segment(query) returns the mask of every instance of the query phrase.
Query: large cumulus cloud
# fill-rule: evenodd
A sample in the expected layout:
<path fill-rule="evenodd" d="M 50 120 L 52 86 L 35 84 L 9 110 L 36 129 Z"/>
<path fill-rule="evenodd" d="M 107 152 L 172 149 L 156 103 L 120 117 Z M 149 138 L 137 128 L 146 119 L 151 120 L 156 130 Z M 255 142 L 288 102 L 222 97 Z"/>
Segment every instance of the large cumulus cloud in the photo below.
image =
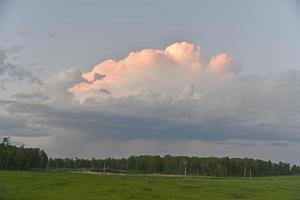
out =
<path fill-rule="evenodd" d="M 118 97 L 131 95 L 150 94 L 155 95 L 160 94 L 174 96 L 180 92 L 186 84 L 199 84 L 205 75 L 209 72 L 233 72 L 235 70 L 231 64 L 231 59 L 225 54 L 220 54 L 213 58 L 209 64 L 205 64 L 202 60 L 199 46 L 185 42 L 175 43 L 169 46 L 165 50 L 151 49 L 146 49 L 136 52 L 132 52 L 125 58 L 119 61 L 113 60 L 107 60 L 97 65 L 89 72 L 82 73 L 85 80 L 68 90 L 75 96 L 73 97 L 82 103 L 89 98 L 99 99 L 108 95 L 104 93 L 100 91 L 109 91 L 110 96 Z"/>
<path fill-rule="evenodd" d="M 274 146 L 278 148 L 286 148 L 290 143 L 299 147 L 300 139 L 300 104 L 298 100 L 300 96 L 300 71 L 287 71 L 268 74 L 243 74 L 240 67 L 225 53 L 219 53 L 209 59 L 204 56 L 197 45 L 186 42 L 178 42 L 167 47 L 163 50 L 155 49 L 146 49 L 130 53 L 125 59 L 103 61 L 87 72 L 81 72 L 75 69 L 65 70 L 43 82 L 39 88 L 32 93 L 23 93 L 14 95 L 16 100 L 2 107 L 3 112 L 35 129 L 42 127 L 46 136 L 53 135 L 55 142 L 50 148 L 68 152 L 72 155 L 77 155 L 91 149 L 95 150 L 96 144 L 103 144 L 104 140 L 124 147 L 133 143 L 141 152 L 146 153 L 142 147 L 149 141 L 155 149 L 159 149 L 156 145 L 167 144 L 176 144 L 180 141 L 184 142 L 184 147 L 178 146 L 177 153 L 187 148 L 188 144 L 194 145 L 190 148 L 195 152 L 197 144 L 208 143 L 221 146 L 258 149 L 256 144 Z M 114 147 L 110 146 L 106 152 L 112 152 Z M 131 149 L 128 153 L 139 151 Z"/>
<path fill-rule="evenodd" d="M 90 71 L 82 73 L 81 81 L 79 77 L 66 90 L 72 97 L 73 102 L 77 102 L 83 107 L 92 107 L 97 110 L 116 113 L 122 113 L 127 115 L 148 116 L 199 124 L 203 124 L 215 120 L 220 120 L 232 125 L 258 125 L 265 124 L 284 125 L 289 124 L 298 125 L 300 117 L 300 106 L 297 100 L 299 96 L 299 86 L 300 75 L 298 71 L 288 71 L 264 75 L 247 75 L 239 73 L 241 69 L 232 60 L 226 53 L 218 54 L 205 63 L 206 58 L 201 55 L 199 46 L 185 42 L 171 44 L 165 50 L 147 49 L 131 53 L 125 58 L 118 61 L 114 60 L 107 60 L 97 65 Z M 74 80 L 74 76 L 67 76 L 70 80 Z"/>

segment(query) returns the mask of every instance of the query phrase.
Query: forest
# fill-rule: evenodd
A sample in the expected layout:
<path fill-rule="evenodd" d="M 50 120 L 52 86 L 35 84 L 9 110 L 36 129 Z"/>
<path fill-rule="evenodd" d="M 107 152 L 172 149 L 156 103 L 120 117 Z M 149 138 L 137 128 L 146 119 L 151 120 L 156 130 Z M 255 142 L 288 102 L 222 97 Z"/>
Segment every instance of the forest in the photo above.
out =
<path fill-rule="evenodd" d="M 44 151 L 37 148 L 26 148 L 23 146 L 18 147 L 10 144 L 8 138 L 4 138 L 2 143 L 0 145 L 0 169 L 9 170 L 33 170 L 37 169 L 42 170 L 87 170 L 100 172 L 104 173 L 108 172 L 121 173 L 148 173 L 167 174 L 182 175 L 205 176 L 228 177 L 259 176 L 282 175 L 289 175 L 300 174 L 300 168 L 299 166 L 281 162 L 277 163 L 256 159 L 249 158 L 209 157 L 201 157 L 177 156 L 167 155 L 163 156 L 155 155 L 147 155 L 131 156 L 127 158 L 86 159 L 74 158 L 48 158 L 47 154 Z"/>
<path fill-rule="evenodd" d="M 38 148 L 26 148 L 23 146 L 18 147 L 10 144 L 9 141 L 9 137 L 5 137 L 0 145 L 0 169 L 5 170 L 23 170 L 46 169 L 48 162 L 48 157 L 45 151 L 41 150 Z"/>
<path fill-rule="evenodd" d="M 91 159 L 67 158 L 63 159 L 59 158 L 49 158 L 48 169 L 88 169 L 94 171 L 104 172 L 129 173 L 148 173 L 167 174 L 182 175 L 205 176 L 230 177 L 235 177 L 252 176 L 290 175 L 296 174 L 300 174 L 300 167 L 295 165 L 291 166 L 290 164 L 281 162 L 277 163 L 269 161 L 264 161 L 259 159 L 243 158 L 233 158 L 225 157 L 221 158 L 215 157 L 199 157 L 177 156 L 165 155 L 167 156 L 151 155 L 142 155 L 138 156 L 131 156 L 128 158 L 121 158 Z"/>

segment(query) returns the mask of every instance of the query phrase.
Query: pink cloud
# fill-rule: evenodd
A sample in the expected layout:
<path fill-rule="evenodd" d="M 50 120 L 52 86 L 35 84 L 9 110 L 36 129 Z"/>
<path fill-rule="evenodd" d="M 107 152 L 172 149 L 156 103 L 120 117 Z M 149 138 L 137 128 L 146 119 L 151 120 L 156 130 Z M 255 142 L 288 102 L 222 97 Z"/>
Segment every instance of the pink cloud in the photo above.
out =
<path fill-rule="evenodd" d="M 224 54 L 217 55 L 211 60 L 208 67 L 202 61 L 200 54 L 200 46 L 186 42 L 177 42 L 165 48 L 165 50 L 153 49 L 145 49 L 140 51 L 132 52 L 126 57 L 118 61 L 110 59 L 103 62 L 97 65 L 90 71 L 82 74 L 82 77 L 86 80 L 69 89 L 76 99 L 81 102 L 90 97 L 95 97 L 104 98 L 108 94 L 103 94 L 99 91 L 104 89 L 110 91 L 115 96 L 131 95 L 138 94 L 145 91 L 151 93 L 159 92 L 166 93 L 179 93 L 182 88 L 187 84 L 192 84 L 197 81 L 202 74 L 207 73 L 206 67 L 212 71 L 221 72 L 229 71 L 230 67 L 231 58 Z M 95 78 L 98 75 L 104 78 L 99 79 Z"/>
<path fill-rule="evenodd" d="M 224 73 L 225 72 L 238 72 L 240 69 L 232 64 L 232 60 L 228 55 L 224 53 L 220 53 L 212 58 L 209 63 L 209 67 L 208 68 L 213 71 L 217 72 L 221 73 L 220 72 Z"/>

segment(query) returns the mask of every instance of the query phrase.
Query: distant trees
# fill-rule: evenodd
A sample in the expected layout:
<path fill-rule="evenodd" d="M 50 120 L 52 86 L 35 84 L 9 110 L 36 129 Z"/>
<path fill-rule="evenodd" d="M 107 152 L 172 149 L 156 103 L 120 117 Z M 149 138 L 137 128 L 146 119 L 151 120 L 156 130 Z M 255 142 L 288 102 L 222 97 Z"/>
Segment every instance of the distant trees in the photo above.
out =
<path fill-rule="evenodd" d="M 252 176 L 284 175 L 300 174 L 300 167 L 295 165 L 291 166 L 287 163 L 273 163 L 270 161 L 265 161 L 257 159 L 245 158 L 230 158 L 226 157 L 222 158 L 210 157 L 203 158 L 199 157 L 175 156 L 167 155 L 163 157 L 156 155 L 155 156 L 149 155 L 141 155 L 139 156 L 131 156 L 127 159 L 123 158 L 119 159 L 114 158 L 100 159 L 81 159 L 77 158 L 73 159 L 67 158 L 63 159 L 61 158 L 49 159 L 48 167 L 51 169 L 87 169 L 97 171 L 103 171 L 105 165 L 105 172 L 144 173 L 151 173 L 172 174 L 185 175 L 183 174 L 198 176 L 209 176 L 224 177 L 228 176 L 237 177 L 250 176 L 250 172 Z"/>
<path fill-rule="evenodd" d="M 199 157 L 177 156 L 165 155 L 167 156 L 149 155 L 131 156 L 128 158 L 84 159 L 74 158 L 48 158 L 47 154 L 44 151 L 37 148 L 26 148 L 23 146 L 18 147 L 10 144 L 8 136 L 0 144 L 0 169 L 11 170 L 53 169 L 86 169 L 96 171 L 131 173 L 151 173 L 172 174 L 185 175 L 226 177 L 227 176 L 236 177 L 257 176 L 280 175 L 285 175 L 300 174 L 300 167 L 296 165 L 290 166 L 290 164 L 281 162 L 277 163 L 257 159 L 245 158 L 233 158 L 225 157 L 221 158 L 211 157 Z"/>
<path fill-rule="evenodd" d="M 23 146 L 19 147 L 11 145 L 9 142 L 9 138 L 7 136 L 0 145 L 0 169 L 11 170 L 11 169 L 16 170 L 20 170 L 41 169 L 45 169 L 47 166 L 48 161 L 48 157 L 46 153 L 44 151 L 37 148 L 26 148 Z"/>

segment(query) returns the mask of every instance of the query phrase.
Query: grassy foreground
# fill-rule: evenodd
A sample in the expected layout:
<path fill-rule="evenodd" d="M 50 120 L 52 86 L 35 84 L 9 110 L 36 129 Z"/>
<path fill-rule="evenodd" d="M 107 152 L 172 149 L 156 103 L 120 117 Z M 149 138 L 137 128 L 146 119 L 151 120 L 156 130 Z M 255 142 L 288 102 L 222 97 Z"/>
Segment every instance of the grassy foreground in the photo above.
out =
<path fill-rule="evenodd" d="M 230 199 L 281 200 L 295 200 L 300 199 L 300 176 L 288 177 L 272 177 L 256 178 L 251 181 L 246 179 L 232 178 L 221 179 L 207 178 L 199 178 L 140 176 L 122 176 L 112 175 L 102 176 L 87 174 L 78 174 L 66 172 L 31 172 L 9 171 L 0 171 L 0 200 L 49 200 L 88 200 L 105 199 L 109 200 L 120 199 L 144 199 L 142 200 L 153 199 L 173 200 L 180 199 L 201 199 L 205 200 L 220 199 Z"/>

